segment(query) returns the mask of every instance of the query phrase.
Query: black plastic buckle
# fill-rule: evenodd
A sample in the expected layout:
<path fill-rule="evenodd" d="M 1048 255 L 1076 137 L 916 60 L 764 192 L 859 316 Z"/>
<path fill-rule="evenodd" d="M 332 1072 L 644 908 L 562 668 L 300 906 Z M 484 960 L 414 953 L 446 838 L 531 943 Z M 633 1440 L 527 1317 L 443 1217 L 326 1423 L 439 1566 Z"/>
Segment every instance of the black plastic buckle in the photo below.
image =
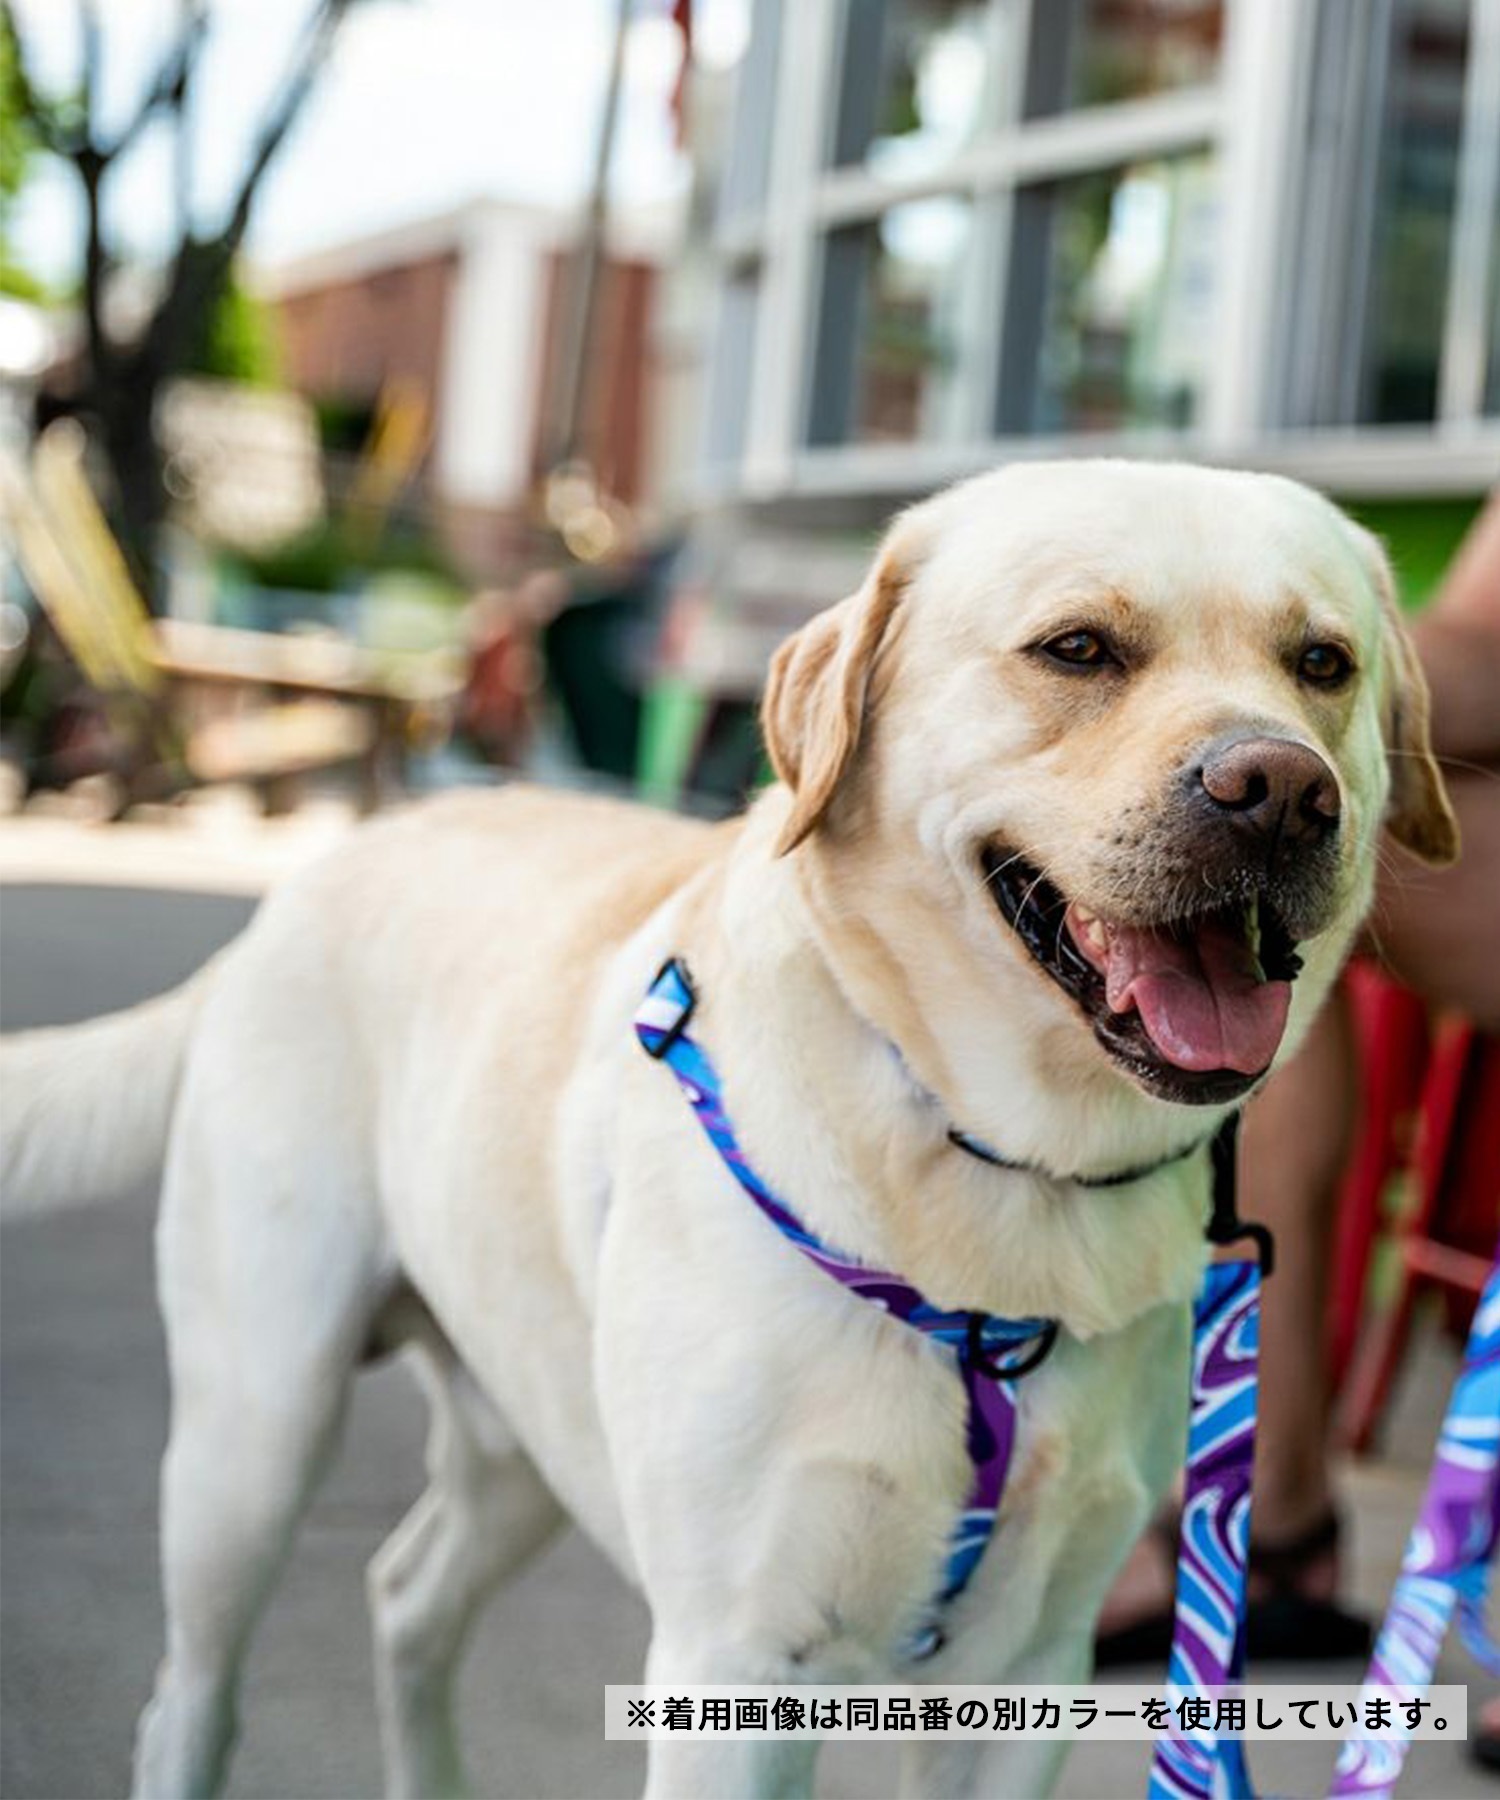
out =
<path fill-rule="evenodd" d="M 687 1000 L 678 1017 L 655 1046 L 645 1045 L 647 1054 L 656 1060 L 664 1060 L 683 1034 L 696 1007 L 697 994 L 685 965 L 678 957 L 670 957 L 662 964 L 652 981 L 650 990 L 653 994 L 657 987 L 670 972 L 675 972 L 687 993 Z"/>
<path fill-rule="evenodd" d="M 1224 1247 L 1246 1240 L 1254 1244 L 1262 1277 L 1269 1277 L 1274 1271 L 1274 1237 L 1266 1226 L 1241 1220 L 1237 1210 L 1237 1152 L 1240 1117 L 1236 1112 L 1223 1122 L 1211 1143 L 1212 1184 L 1212 1212 L 1206 1231 L 1207 1240 L 1217 1247 Z"/>
<path fill-rule="evenodd" d="M 1013 1380 L 1034 1372 L 1048 1357 L 1056 1344 L 1059 1333 L 1058 1323 L 1054 1320 L 1047 1321 L 1033 1342 L 1033 1347 L 1018 1363 L 999 1366 L 985 1349 L 982 1336 L 985 1314 L 971 1311 L 968 1316 L 967 1340 L 963 1356 L 968 1366 L 992 1379 Z"/>

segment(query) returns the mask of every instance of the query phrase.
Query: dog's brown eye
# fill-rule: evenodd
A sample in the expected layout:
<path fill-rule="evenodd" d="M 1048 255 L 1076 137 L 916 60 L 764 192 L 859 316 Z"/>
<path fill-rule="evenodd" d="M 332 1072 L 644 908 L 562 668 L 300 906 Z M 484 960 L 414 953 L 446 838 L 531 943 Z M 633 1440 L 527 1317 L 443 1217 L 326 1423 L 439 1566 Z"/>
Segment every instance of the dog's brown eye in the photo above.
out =
<path fill-rule="evenodd" d="M 1298 666 L 1299 678 L 1311 684 L 1324 687 L 1337 687 L 1342 685 L 1353 672 L 1353 662 L 1348 653 L 1339 645 L 1329 643 L 1309 645 L 1302 653 Z"/>
<path fill-rule="evenodd" d="M 1092 631 L 1078 630 L 1063 633 L 1042 643 L 1039 647 L 1052 660 L 1077 668 L 1094 668 L 1117 663 L 1117 659 L 1105 640 Z"/>

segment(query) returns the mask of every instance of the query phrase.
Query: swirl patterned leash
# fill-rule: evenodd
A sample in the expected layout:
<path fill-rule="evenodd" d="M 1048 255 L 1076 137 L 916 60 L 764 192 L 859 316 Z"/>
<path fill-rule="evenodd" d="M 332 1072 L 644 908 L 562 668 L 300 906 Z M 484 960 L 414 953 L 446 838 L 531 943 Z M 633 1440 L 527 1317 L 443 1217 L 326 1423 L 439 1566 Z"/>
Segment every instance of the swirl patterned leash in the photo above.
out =
<path fill-rule="evenodd" d="M 1486 1632 L 1483 1617 L 1487 1585 L 1500 1533 L 1500 1255 L 1499 1251 L 1473 1320 L 1463 1363 L 1446 1416 L 1421 1509 L 1406 1546 L 1401 1569 L 1366 1677 L 1365 1690 L 1383 1689 L 1395 1700 L 1417 1699 L 1430 1682 L 1452 1614 L 1457 1610 L 1465 1642 L 1484 1668 L 1500 1675 L 1500 1650 Z M 1409 1742 L 1400 1736 L 1380 1741 L 1354 1737 L 1343 1748 L 1330 1792 L 1334 1800 L 1390 1796 L 1399 1777 Z"/>
<path fill-rule="evenodd" d="M 1170 1708 L 1197 1689 L 1231 1685 L 1243 1679 L 1246 1570 L 1257 1397 L 1261 1269 L 1258 1260 L 1239 1259 L 1209 1265 L 1195 1307 L 1192 1389 L 1173 1634 L 1167 1698 Z M 1149 1800 L 1248 1800 L 1252 1793 L 1241 1742 L 1205 1727 L 1157 1741 L 1148 1790 Z"/>

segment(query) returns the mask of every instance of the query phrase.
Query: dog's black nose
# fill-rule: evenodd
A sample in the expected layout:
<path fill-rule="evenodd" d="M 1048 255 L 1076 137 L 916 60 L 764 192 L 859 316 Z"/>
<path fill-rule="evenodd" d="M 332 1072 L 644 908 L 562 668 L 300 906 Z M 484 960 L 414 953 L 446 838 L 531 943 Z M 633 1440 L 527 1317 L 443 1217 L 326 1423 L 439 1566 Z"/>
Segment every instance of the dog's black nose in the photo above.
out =
<path fill-rule="evenodd" d="M 1196 772 L 1203 792 L 1219 813 L 1229 815 L 1234 825 L 1250 835 L 1289 845 L 1311 847 L 1327 839 L 1337 827 L 1341 806 L 1340 788 L 1332 770 L 1314 750 L 1296 740 L 1268 737 L 1224 738 L 1209 746 Z"/>

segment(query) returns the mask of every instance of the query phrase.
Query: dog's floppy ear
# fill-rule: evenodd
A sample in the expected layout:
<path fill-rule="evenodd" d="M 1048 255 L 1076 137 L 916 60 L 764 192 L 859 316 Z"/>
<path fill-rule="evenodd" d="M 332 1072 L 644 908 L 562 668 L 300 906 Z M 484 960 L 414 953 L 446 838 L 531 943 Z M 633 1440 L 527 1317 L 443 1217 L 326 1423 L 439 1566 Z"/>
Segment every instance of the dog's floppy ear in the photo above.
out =
<path fill-rule="evenodd" d="M 761 712 L 762 729 L 773 768 L 792 793 L 793 804 L 776 844 L 776 855 L 784 855 L 804 840 L 821 821 L 854 755 L 862 731 L 870 678 L 876 655 L 910 573 L 900 542 L 893 533 L 883 547 L 859 592 L 816 616 L 778 648 L 771 662 Z"/>
<path fill-rule="evenodd" d="M 1431 746 L 1429 731 L 1430 698 L 1426 678 L 1401 615 L 1390 562 L 1379 540 L 1359 526 L 1353 528 L 1357 546 L 1381 599 L 1385 670 L 1384 727 L 1392 783 L 1385 825 L 1395 839 L 1423 861 L 1437 867 L 1451 864 L 1459 854 L 1459 829 Z"/>

